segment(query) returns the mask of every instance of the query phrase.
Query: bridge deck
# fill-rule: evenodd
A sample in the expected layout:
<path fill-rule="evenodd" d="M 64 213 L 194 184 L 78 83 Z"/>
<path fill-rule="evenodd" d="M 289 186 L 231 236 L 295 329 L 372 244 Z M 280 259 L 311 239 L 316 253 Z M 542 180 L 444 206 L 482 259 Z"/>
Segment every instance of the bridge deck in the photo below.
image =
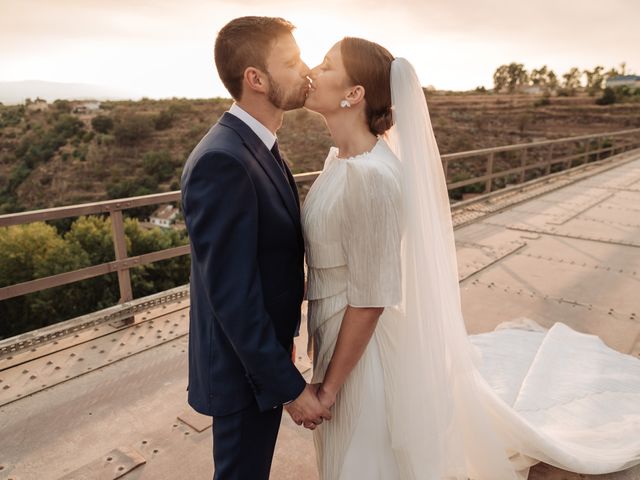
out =
<path fill-rule="evenodd" d="M 105 311 L 0 344 L 0 479 L 116 478 L 141 479 L 211 478 L 211 443 L 210 420 L 191 411 L 185 401 L 188 298 L 184 288 L 173 291 L 171 302 L 151 301 L 141 306 L 129 325 Z M 455 206 L 453 210 L 465 320 L 470 334 L 492 330 L 499 322 L 525 315 L 548 327 L 560 320 L 577 330 L 600 335 L 608 345 L 624 353 L 640 356 L 640 151 L 634 151 Z M 273 466 L 273 479 L 315 479 L 313 446 L 310 432 L 295 426 L 285 413 Z M 530 479 L 586 479 L 539 463 L 531 470 Z M 597 477 L 605 479 L 640 479 L 640 467 L 625 472 Z M 296 364 L 309 378 L 309 360 L 301 353 Z M 304 352 L 306 337 L 297 338 L 298 353 Z"/>

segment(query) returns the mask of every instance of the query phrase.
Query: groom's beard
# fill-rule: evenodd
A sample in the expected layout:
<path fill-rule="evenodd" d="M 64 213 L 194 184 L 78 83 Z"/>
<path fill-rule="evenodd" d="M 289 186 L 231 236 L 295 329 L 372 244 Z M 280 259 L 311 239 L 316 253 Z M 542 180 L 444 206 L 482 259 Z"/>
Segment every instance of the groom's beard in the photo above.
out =
<path fill-rule="evenodd" d="M 284 91 L 278 83 L 267 73 L 270 87 L 267 96 L 270 102 L 276 107 L 285 111 L 297 109 L 303 107 L 307 96 L 308 84 L 304 81 L 300 83 L 300 87 L 297 90 L 286 95 Z"/>

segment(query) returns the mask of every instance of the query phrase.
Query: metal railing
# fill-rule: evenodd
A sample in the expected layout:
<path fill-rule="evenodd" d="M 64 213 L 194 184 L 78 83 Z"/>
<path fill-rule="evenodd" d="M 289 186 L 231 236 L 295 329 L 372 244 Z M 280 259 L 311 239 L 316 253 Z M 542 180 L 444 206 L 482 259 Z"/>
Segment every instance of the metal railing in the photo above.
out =
<path fill-rule="evenodd" d="M 549 174 L 554 165 L 562 164 L 563 168 L 570 168 L 590 161 L 602 159 L 620 152 L 640 147 L 640 128 L 636 129 L 491 148 L 441 155 L 449 191 L 469 185 L 483 183 L 485 193 L 493 191 L 494 180 L 515 175 L 521 184 L 526 178 L 526 172 L 541 168 L 544 174 Z M 120 296 L 119 302 L 124 303 L 133 299 L 130 273 L 130 269 L 142 265 L 189 254 L 190 245 L 180 246 L 132 257 L 127 256 L 124 228 L 123 211 L 132 208 L 180 201 L 180 191 L 164 193 L 10 214 L 0 215 L 0 227 L 88 215 L 110 214 L 114 242 L 115 260 L 101 264 L 0 288 L 0 301 L 112 273 L 117 272 Z M 477 162 L 477 158 L 484 158 L 484 167 L 478 175 L 462 180 L 449 182 L 450 170 L 464 171 L 464 162 Z M 518 152 L 520 165 L 500 170 L 495 160 L 502 154 Z M 294 175 L 297 184 L 314 181 L 321 172 L 320 171 Z M 554 159 L 554 151 L 561 151 L 561 156 Z"/>
<path fill-rule="evenodd" d="M 534 177 L 550 174 L 555 165 L 561 165 L 563 170 L 594 161 L 631 149 L 640 147 L 640 128 L 600 134 L 587 135 L 483 149 L 451 154 L 442 155 L 443 166 L 449 191 L 474 184 L 484 184 L 483 193 L 488 193 L 495 189 L 495 180 L 508 178 L 514 183 L 524 183 L 528 171 L 542 171 L 541 175 L 535 175 Z M 483 171 L 480 175 L 457 181 L 449 181 L 452 162 L 459 170 L 461 164 L 479 160 L 484 163 L 484 168 L 476 166 L 476 170 Z M 496 169 L 499 158 L 507 168 Z M 518 166 L 512 167 L 515 162 Z"/>

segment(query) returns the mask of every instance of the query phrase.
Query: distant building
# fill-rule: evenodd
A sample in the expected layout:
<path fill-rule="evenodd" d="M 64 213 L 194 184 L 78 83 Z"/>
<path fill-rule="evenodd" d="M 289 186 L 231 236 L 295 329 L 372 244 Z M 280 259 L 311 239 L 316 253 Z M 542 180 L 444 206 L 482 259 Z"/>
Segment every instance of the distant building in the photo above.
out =
<path fill-rule="evenodd" d="M 543 93 L 544 93 L 544 88 L 538 85 L 525 85 L 520 87 L 517 91 L 521 93 L 535 95 L 539 95 Z"/>
<path fill-rule="evenodd" d="M 72 111 L 77 114 L 84 114 L 96 112 L 100 109 L 100 102 L 92 101 L 88 101 L 90 102 L 85 102 L 75 105 Z"/>
<path fill-rule="evenodd" d="M 164 228 L 171 228 L 172 224 L 178 216 L 179 210 L 170 204 L 165 204 L 167 205 L 162 205 L 150 216 L 149 221 L 152 225 L 155 225 Z"/>
<path fill-rule="evenodd" d="M 619 76 L 614 76 L 606 80 L 606 86 L 613 88 L 623 86 L 627 86 L 631 87 L 640 88 L 640 76 L 636 75 L 617 75 Z"/>
<path fill-rule="evenodd" d="M 39 111 L 43 111 L 47 110 L 49 106 L 46 100 L 40 98 L 36 98 L 36 100 L 32 102 L 27 105 L 27 110 L 32 112 Z"/>

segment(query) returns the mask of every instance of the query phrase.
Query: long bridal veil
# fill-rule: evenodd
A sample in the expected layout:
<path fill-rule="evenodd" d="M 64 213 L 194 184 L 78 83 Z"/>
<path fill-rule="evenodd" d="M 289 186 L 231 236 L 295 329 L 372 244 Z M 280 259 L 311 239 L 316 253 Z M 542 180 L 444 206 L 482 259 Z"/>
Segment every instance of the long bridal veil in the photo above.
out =
<path fill-rule="evenodd" d="M 526 368 L 530 374 L 519 391 L 517 408 L 504 402 L 480 373 L 482 363 L 467 334 L 462 313 L 455 246 L 448 194 L 440 157 L 422 87 L 411 64 L 403 58 L 396 58 L 391 65 L 391 90 L 395 124 L 389 132 L 389 144 L 402 164 L 404 229 L 402 242 L 403 302 L 379 324 L 381 349 L 384 353 L 385 390 L 392 447 L 404 479 L 435 480 L 506 480 L 526 478 L 530 466 L 541 461 L 580 473 L 605 473 L 624 469 L 640 462 L 640 363 L 630 356 L 613 351 L 595 336 L 582 334 L 557 324 L 548 333 L 532 364 Z"/>
<path fill-rule="evenodd" d="M 402 478 L 428 480 L 448 478 L 494 480 L 519 478 L 513 463 L 509 460 L 504 435 L 497 431 L 490 418 L 490 410 L 482 398 L 493 395 L 479 376 L 474 364 L 474 352 L 468 338 L 462 315 L 457 270 L 457 262 L 448 194 L 440 157 L 422 87 L 411 64 L 403 58 L 395 58 L 391 68 L 391 90 L 395 124 L 388 134 L 389 145 L 402 163 L 404 228 L 402 250 L 403 296 L 399 317 L 390 330 L 386 327 L 391 368 L 386 369 L 388 418 L 394 452 L 400 466 Z M 495 396 L 493 405 L 500 405 L 500 400 Z"/>

